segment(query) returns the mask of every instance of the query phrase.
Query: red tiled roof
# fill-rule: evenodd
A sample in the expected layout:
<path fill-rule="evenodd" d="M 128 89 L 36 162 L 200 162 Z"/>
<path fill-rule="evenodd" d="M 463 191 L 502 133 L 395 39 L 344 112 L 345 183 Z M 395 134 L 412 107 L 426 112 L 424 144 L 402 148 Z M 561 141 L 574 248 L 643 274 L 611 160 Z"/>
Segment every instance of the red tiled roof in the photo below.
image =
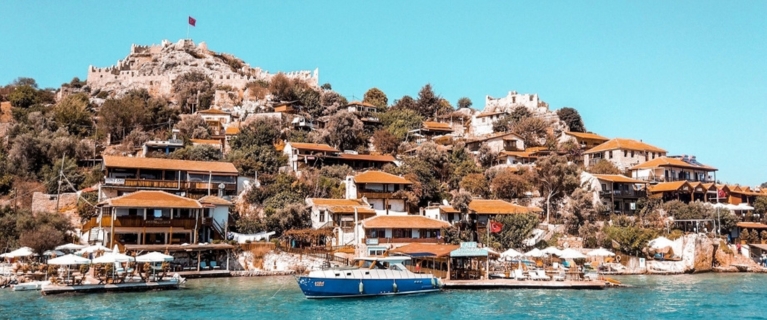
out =
<path fill-rule="evenodd" d="M 453 130 L 449 124 L 431 121 L 423 121 L 422 126 L 423 129 L 435 131 L 445 131 L 452 132 Z"/>
<path fill-rule="evenodd" d="M 202 205 L 196 200 L 175 195 L 162 191 L 153 191 L 141 190 L 135 192 L 101 202 L 99 205 L 103 206 L 116 207 L 152 208 L 202 208 Z"/>
<path fill-rule="evenodd" d="M 460 247 L 459 245 L 445 244 L 438 244 L 416 243 L 411 243 L 391 250 L 391 252 L 403 254 L 407 255 L 418 254 L 431 254 L 435 257 L 442 257 L 449 256 L 450 252 L 454 251 Z"/>
<path fill-rule="evenodd" d="M 749 222 L 738 222 L 736 225 L 741 228 L 760 229 L 767 229 L 767 225 L 761 223 Z"/>
<path fill-rule="evenodd" d="M 227 115 L 231 114 L 229 113 L 219 109 L 209 109 L 205 110 L 199 111 L 196 113 L 208 114 Z"/>
<path fill-rule="evenodd" d="M 637 180 L 621 175 L 599 174 L 593 174 L 593 176 L 600 180 L 608 181 L 612 182 L 633 183 L 646 183 L 643 181 Z"/>
<path fill-rule="evenodd" d="M 678 158 L 673 158 L 664 156 L 642 163 L 631 168 L 631 170 L 644 169 L 649 169 L 661 167 L 677 167 L 686 168 L 707 170 L 711 170 L 716 171 L 717 169 L 709 166 L 703 165 L 696 165 L 685 162 Z"/>
<path fill-rule="evenodd" d="M 293 147 L 291 148 L 302 150 L 320 151 L 327 152 L 338 152 L 340 151 L 326 144 L 303 143 L 295 142 L 289 142 L 289 144 Z"/>
<path fill-rule="evenodd" d="M 586 151 L 586 154 L 597 152 L 620 149 L 621 150 L 629 150 L 644 151 L 664 153 L 666 152 L 666 150 L 653 146 L 643 142 L 630 139 L 619 138 L 615 138 Z"/>
<path fill-rule="evenodd" d="M 610 139 L 594 133 L 586 132 L 572 132 L 568 131 L 564 134 L 570 135 L 577 138 L 582 139 L 601 140 L 606 142 Z"/>
<path fill-rule="evenodd" d="M 357 154 L 358 155 L 352 154 L 347 154 L 339 154 L 336 158 L 347 160 L 371 161 L 380 162 L 393 162 L 397 159 L 390 155 L 379 155 L 361 154 L 363 155 Z"/>
<path fill-rule="evenodd" d="M 484 112 L 477 115 L 476 118 L 486 117 L 495 115 L 506 114 L 505 112 Z"/>
<path fill-rule="evenodd" d="M 668 192 L 681 190 L 683 186 L 687 186 L 687 187 L 691 188 L 687 181 L 675 181 L 671 182 L 665 182 L 652 186 L 648 188 L 650 192 L 655 193 L 664 192 Z"/>
<path fill-rule="evenodd" d="M 354 177 L 355 183 L 375 183 L 398 184 L 413 184 L 405 178 L 398 176 L 394 175 L 381 171 L 368 171 L 359 174 Z"/>
<path fill-rule="evenodd" d="M 454 207 L 447 205 L 441 205 L 443 206 L 439 206 L 439 209 L 444 212 L 447 213 L 460 213 L 460 211 L 455 209 Z"/>
<path fill-rule="evenodd" d="M 169 170 L 176 170 L 202 172 L 206 172 L 234 174 L 238 173 L 237 169 L 232 163 L 228 162 L 200 161 L 183 160 L 154 158 L 141 158 L 114 156 L 110 156 L 104 155 L 103 160 L 104 166 L 108 168 L 127 168 L 146 169 Z"/>
<path fill-rule="evenodd" d="M 348 104 L 347 105 L 347 106 L 358 105 L 368 107 L 375 108 L 377 107 L 369 103 L 365 102 L 355 101 L 353 101 Z"/>
<path fill-rule="evenodd" d="M 190 139 L 190 143 L 191 142 L 194 144 L 204 144 L 220 146 L 221 142 L 220 140 L 212 139 Z"/>
<path fill-rule="evenodd" d="M 398 229 L 402 228 L 411 229 L 439 229 L 451 226 L 447 222 L 433 219 L 422 216 L 411 215 L 413 216 L 378 216 L 364 220 L 363 223 L 363 227 L 367 229 L 372 228 L 394 228 Z"/>
<path fill-rule="evenodd" d="M 233 203 L 217 196 L 207 196 L 200 198 L 198 201 L 201 203 L 205 204 L 224 205 L 231 206 L 234 204 Z"/>

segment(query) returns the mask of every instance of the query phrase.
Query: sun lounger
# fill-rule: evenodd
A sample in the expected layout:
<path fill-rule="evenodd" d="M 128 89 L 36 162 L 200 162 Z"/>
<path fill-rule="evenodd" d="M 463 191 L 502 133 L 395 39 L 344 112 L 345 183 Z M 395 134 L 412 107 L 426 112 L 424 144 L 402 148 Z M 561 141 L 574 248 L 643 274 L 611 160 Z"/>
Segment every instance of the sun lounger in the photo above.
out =
<path fill-rule="evenodd" d="M 553 275 L 553 280 L 558 281 L 564 281 L 565 279 L 565 274 L 564 272 L 560 272 L 557 274 Z"/>
<path fill-rule="evenodd" d="M 220 269 L 220 266 L 218 266 L 216 261 L 211 261 L 210 263 L 210 267 L 213 269 Z"/>
<path fill-rule="evenodd" d="M 543 280 L 547 281 L 552 279 L 550 277 L 546 275 L 545 270 L 537 270 L 536 272 L 539 280 Z"/>
<path fill-rule="evenodd" d="M 525 275 L 524 275 L 522 270 L 516 269 L 514 271 L 514 277 L 519 280 L 525 280 L 527 279 Z"/>
<path fill-rule="evenodd" d="M 200 262 L 200 270 L 209 270 L 210 268 L 205 261 L 201 261 L 203 262 Z"/>

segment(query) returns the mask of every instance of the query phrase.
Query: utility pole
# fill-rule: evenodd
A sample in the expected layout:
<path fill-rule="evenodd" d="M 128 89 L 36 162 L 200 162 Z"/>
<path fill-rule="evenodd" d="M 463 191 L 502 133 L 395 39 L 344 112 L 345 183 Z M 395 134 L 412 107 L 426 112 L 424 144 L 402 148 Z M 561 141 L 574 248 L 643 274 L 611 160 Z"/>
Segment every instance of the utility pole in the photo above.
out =
<path fill-rule="evenodd" d="M 62 162 L 61 167 L 59 173 L 57 189 L 57 196 L 56 209 L 56 213 L 60 212 L 59 211 L 60 195 L 60 189 L 62 182 L 63 171 L 65 159 L 65 155 L 66 154 L 62 155 Z"/>

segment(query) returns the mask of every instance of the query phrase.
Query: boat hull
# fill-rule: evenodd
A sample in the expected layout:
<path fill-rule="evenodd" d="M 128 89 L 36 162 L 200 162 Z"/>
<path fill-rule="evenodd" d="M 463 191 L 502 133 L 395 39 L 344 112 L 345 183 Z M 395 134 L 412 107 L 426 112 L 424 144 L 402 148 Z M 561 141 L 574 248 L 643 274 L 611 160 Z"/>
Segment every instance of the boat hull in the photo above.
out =
<path fill-rule="evenodd" d="M 373 279 L 354 279 L 350 278 L 342 279 L 301 276 L 297 278 L 299 286 L 307 298 L 311 299 L 332 298 L 342 298 L 376 296 L 399 295 L 435 292 L 440 290 L 439 284 L 436 279 L 428 278 Z"/>

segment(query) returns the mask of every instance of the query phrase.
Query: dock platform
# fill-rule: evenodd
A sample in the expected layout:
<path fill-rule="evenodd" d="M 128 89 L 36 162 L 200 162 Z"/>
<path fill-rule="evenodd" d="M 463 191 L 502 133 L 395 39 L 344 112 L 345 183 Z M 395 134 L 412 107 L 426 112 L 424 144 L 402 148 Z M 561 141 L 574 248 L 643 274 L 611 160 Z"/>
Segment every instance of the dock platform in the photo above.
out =
<path fill-rule="evenodd" d="M 41 290 L 42 295 L 51 295 L 69 293 L 87 293 L 110 292 L 148 291 L 155 290 L 169 290 L 178 289 L 180 285 L 180 281 L 172 281 L 148 282 L 134 282 L 118 284 L 89 284 L 72 286 L 54 285 L 44 285 Z"/>
<path fill-rule="evenodd" d="M 490 280 L 443 280 L 445 289 L 604 289 L 606 285 L 605 281 L 592 280 L 590 281 L 540 281 L 525 280 L 505 279 L 492 279 Z"/>

